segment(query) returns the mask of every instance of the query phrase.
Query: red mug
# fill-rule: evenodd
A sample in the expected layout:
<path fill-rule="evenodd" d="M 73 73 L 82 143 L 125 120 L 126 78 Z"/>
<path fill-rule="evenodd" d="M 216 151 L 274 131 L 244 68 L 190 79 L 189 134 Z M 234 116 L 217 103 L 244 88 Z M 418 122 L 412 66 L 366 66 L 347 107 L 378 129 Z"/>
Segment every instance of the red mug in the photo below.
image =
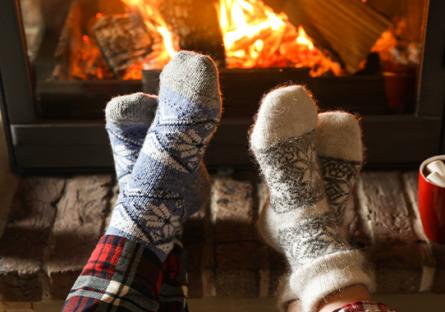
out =
<path fill-rule="evenodd" d="M 445 155 L 441 155 L 439 156 L 431 157 L 422 163 L 419 169 L 418 182 L 419 180 L 418 195 L 418 204 L 419 212 L 424 231 L 428 239 L 436 243 L 445 244 L 445 188 L 435 185 L 426 179 L 427 171 L 426 166 L 430 163 L 436 160 L 440 160 L 445 161 Z"/>

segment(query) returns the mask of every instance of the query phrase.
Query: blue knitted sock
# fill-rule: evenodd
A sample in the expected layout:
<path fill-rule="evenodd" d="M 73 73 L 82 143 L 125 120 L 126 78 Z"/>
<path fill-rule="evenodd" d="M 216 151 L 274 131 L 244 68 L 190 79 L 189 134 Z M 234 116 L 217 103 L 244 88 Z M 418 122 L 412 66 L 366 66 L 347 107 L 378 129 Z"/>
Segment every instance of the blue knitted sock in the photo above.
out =
<path fill-rule="evenodd" d="M 158 105 L 158 96 L 147 94 L 140 92 L 134 94 L 119 96 L 112 99 L 107 105 L 105 110 L 106 120 L 106 127 L 111 144 L 115 166 L 116 175 L 118 180 L 120 190 L 124 190 L 126 186 L 126 182 L 132 171 L 141 149 L 150 126 L 154 118 Z M 189 185 L 181 185 L 184 187 L 186 211 L 188 216 L 204 208 L 207 204 L 209 200 L 210 186 L 209 176 L 205 164 L 201 160 L 196 182 L 193 184 L 194 188 Z"/>
<path fill-rule="evenodd" d="M 147 134 L 142 149 L 114 210 L 107 233 L 126 237 L 143 241 L 163 260 L 173 247 L 173 240 L 181 231 L 181 223 L 190 213 L 187 208 L 190 199 L 202 197 L 202 191 L 207 192 L 209 188 L 201 187 L 202 180 L 200 167 L 203 155 L 220 119 L 221 111 L 217 70 L 210 58 L 191 52 L 179 52 L 164 69 L 160 78 L 160 86 L 159 105 L 155 119 Z"/>

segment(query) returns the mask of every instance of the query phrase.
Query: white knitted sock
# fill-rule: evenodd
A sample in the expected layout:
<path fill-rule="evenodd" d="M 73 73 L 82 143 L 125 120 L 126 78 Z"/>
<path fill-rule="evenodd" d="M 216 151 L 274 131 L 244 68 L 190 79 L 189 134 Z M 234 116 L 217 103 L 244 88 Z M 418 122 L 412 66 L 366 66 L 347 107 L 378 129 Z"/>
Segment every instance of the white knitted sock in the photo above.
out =
<path fill-rule="evenodd" d="M 350 194 L 361 169 L 363 161 L 363 148 L 361 128 L 357 117 L 349 113 L 341 111 L 319 113 L 318 117 L 319 121 L 316 133 L 316 147 L 322 175 L 324 182 L 325 191 L 330 208 L 334 211 L 337 222 L 345 232 L 343 233 L 348 240 L 347 231 L 348 222 L 351 218 L 354 211 L 350 202 L 351 198 Z"/>
<path fill-rule="evenodd" d="M 350 221 L 354 212 L 350 195 L 363 163 L 363 148 L 361 131 L 359 121 L 357 117 L 351 114 L 339 111 L 321 113 L 318 116 L 318 125 L 316 131 L 316 147 L 325 189 L 328 202 L 335 215 L 336 221 L 339 226 L 340 235 L 344 235 L 345 239 L 350 240 L 347 234 L 348 220 Z M 289 284 L 288 276 L 280 280 L 279 295 L 279 307 L 285 307 L 289 301 L 298 300 L 297 294 L 293 293 Z"/>
<path fill-rule="evenodd" d="M 311 97 L 302 86 L 292 86 L 272 91 L 264 98 L 251 134 L 251 148 L 259 164 L 270 191 L 270 205 L 264 209 L 262 216 L 267 235 L 277 248 L 285 253 L 291 269 L 289 278 L 290 292 L 300 298 L 302 312 L 314 312 L 323 298 L 331 293 L 348 286 L 359 284 L 369 286 L 373 285 L 369 275 L 364 269 L 364 259 L 360 252 L 353 250 L 342 236 L 336 222 L 337 218 L 334 210 L 330 208 L 326 199 L 315 148 L 315 128 L 317 121 L 317 108 Z"/>

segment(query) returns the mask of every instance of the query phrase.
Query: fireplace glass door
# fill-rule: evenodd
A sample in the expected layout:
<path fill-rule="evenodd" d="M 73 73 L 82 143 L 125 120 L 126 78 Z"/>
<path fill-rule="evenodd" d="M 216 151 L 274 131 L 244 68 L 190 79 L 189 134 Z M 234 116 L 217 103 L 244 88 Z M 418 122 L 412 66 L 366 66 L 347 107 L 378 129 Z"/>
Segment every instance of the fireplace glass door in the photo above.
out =
<path fill-rule="evenodd" d="M 421 60 L 426 0 L 400 1 L 370 0 L 366 1 L 304 0 L 297 1 L 249 0 L 169 0 L 165 1 L 151 0 L 20 0 L 29 58 L 33 66 L 38 110 L 44 117 L 59 118 L 95 118 L 100 117 L 105 100 L 114 94 L 136 90 L 143 76 L 143 70 L 155 73 L 163 67 L 179 49 L 193 50 L 212 55 L 224 74 L 233 71 L 250 77 L 248 84 L 265 86 L 259 92 L 266 92 L 269 86 L 263 75 L 275 75 L 273 81 L 279 83 L 293 82 L 306 84 L 313 90 L 323 108 L 342 108 L 364 114 L 389 114 L 412 113 L 416 103 L 416 88 Z M 258 91 L 252 93 L 251 103 L 239 105 L 257 106 Z"/>
<path fill-rule="evenodd" d="M 11 150 L 18 163 L 35 162 L 23 153 L 33 150 L 30 145 L 42 150 L 41 142 L 46 142 L 37 133 L 43 130 L 53 148 L 63 143 L 51 129 L 57 128 L 71 135 L 73 127 L 85 132 L 72 142 L 73 146 L 95 146 L 96 153 L 104 155 L 109 152 L 103 130 L 103 111 L 106 103 L 112 96 L 140 91 L 157 93 L 159 73 L 176 52 L 182 49 L 196 51 L 211 55 L 219 67 L 225 108 L 222 127 L 209 153 L 217 158 L 216 163 L 225 163 L 218 154 L 233 155 L 229 163 L 249 163 L 247 151 L 238 157 L 239 149 L 247 149 L 247 131 L 263 94 L 275 86 L 292 83 L 304 84 L 312 91 L 322 110 L 343 109 L 363 116 L 370 163 L 414 163 L 425 157 L 440 151 L 443 99 L 443 55 L 445 32 L 441 16 L 445 13 L 445 4 L 437 0 L 127 0 L 8 0 L 1 16 L 12 44 L 0 49 L 5 111 L 9 116 Z M 91 167 L 104 163 L 109 167 L 110 157 L 98 156 L 92 163 L 73 160 L 60 162 L 62 167 Z M 398 147 L 396 153 L 385 157 L 385 148 Z M 42 153 L 42 167 L 51 166 Z M 11 67 L 9 58 L 24 66 Z M 420 142 L 418 151 L 406 146 Z M 413 142 L 404 138 L 403 133 L 413 136 Z M 13 103 L 13 93 L 22 98 Z M 101 142 L 99 148 L 92 138 Z M 21 46 L 27 53 L 19 52 Z"/>

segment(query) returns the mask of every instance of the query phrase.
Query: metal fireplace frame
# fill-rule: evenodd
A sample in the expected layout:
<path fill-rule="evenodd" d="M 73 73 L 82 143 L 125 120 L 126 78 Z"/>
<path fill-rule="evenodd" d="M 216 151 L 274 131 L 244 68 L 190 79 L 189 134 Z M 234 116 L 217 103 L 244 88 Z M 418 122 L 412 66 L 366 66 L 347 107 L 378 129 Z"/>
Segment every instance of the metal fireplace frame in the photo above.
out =
<path fill-rule="evenodd" d="M 0 48 L 0 105 L 8 142 L 11 163 L 16 172 L 23 173 L 99 171 L 108 171 L 112 166 L 112 159 L 103 120 L 69 120 L 43 118 L 37 110 L 35 94 L 36 82 L 33 78 L 31 65 L 28 60 L 24 32 L 20 13 L 19 0 L 3 0 L 0 12 L 0 27 L 3 33 L 3 42 Z M 419 77 L 416 108 L 414 114 L 398 115 L 366 115 L 363 119 L 368 165 L 375 167 L 412 166 L 429 156 L 445 151 L 444 124 L 445 82 L 445 24 L 443 20 L 445 13 L 445 2 L 441 0 L 428 0 L 423 55 Z M 210 165 L 245 166 L 252 162 L 248 150 L 247 133 L 254 116 L 238 118 L 234 116 L 224 119 L 206 155 L 207 161 Z M 121 81 L 103 81 L 96 86 L 120 91 Z M 126 87 L 127 91 L 142 89 L 142 82 L 129 82 Z M 81 87 L 77 92 L 86 93 L 89 88 Z M 68 92 L 67 97 L 73 96 Z"/>

